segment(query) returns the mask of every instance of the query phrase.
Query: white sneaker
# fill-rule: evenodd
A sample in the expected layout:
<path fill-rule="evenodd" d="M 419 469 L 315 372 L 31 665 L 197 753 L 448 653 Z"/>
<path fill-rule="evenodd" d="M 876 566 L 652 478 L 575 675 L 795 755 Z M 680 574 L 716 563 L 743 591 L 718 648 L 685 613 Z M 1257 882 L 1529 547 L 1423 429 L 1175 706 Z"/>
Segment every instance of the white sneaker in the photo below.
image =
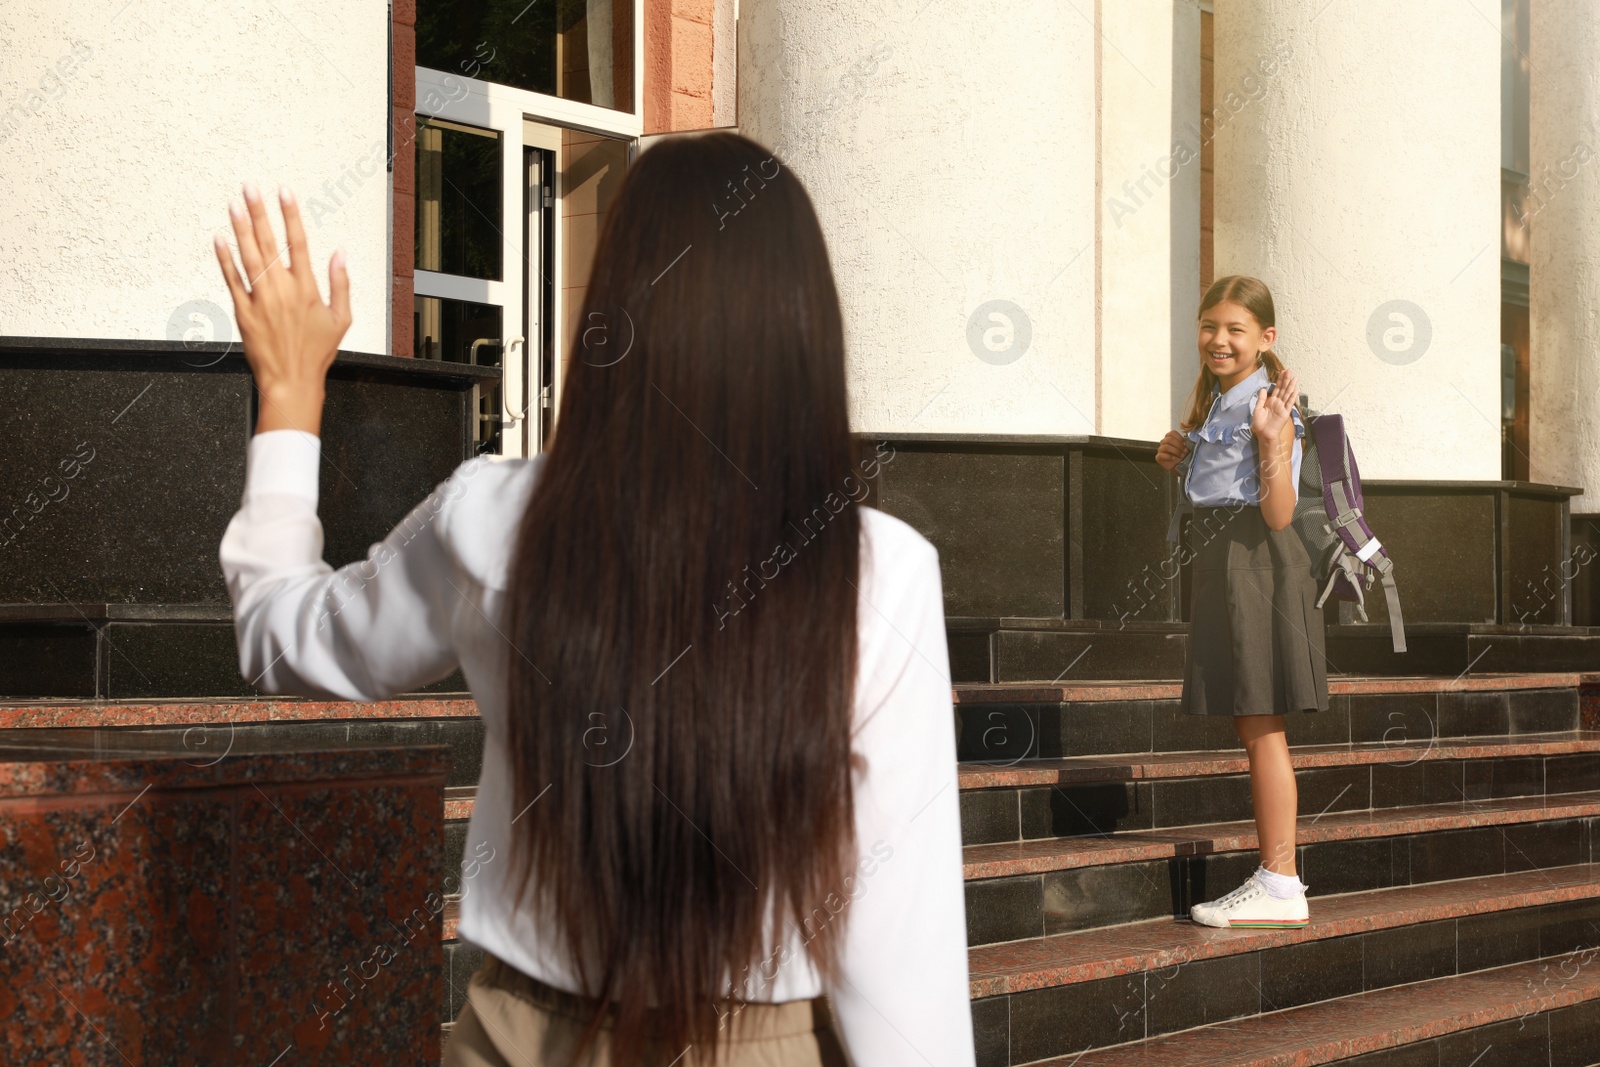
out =
<path fill-rule="evenodd" d="M 1193 922 L 1211 927 L 1282 928 L 1300 928 L 1309 924 L 1308 907 L 1304 891 L 1291 898 L 1282 899 L 1271 896 L 1254 873 L 1245 883 L 1217 900 L 1192 906 L 1190 913 Z"/>

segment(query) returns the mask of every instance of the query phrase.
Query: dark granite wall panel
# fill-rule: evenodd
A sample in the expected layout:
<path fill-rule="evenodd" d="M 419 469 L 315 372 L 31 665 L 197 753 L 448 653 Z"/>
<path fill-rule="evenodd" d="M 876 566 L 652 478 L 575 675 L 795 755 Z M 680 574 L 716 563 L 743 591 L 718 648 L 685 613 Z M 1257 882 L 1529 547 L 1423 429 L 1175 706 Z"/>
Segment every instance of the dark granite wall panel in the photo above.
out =
<path fill-rule="evenodd" d="M 1013 451 L 922 451 L 896 443 L 895 459 L 881 468 L 879 507 L 919 530 L 940 552 L 946 615 L 956 616 L 1062 617 L 1066 611 L 1065 586 L 1066 505 L 1065 458 L 1062 454 L 1029 454 Z"/>
<path fill-rule="evenodd" d="M 1578 626 L 1600 625 L 1600 534 L 1600 514 L 1572 514 L 1570 518 L 1569 552 L 1578 569 L 1571 586 L 1572 624 Z"/>
<path fill-rule="evenodd" d="M 365 558 L 368 547 L 385 536 L 468 456 L 463 430 L 469 393 L 442 386 L 430 387 L 381 381 L 369 376 L 330 379 L 324 419 L 327 430 L 320 479 L 320 512 L 325 528 L 325 557 L 334 567 Z"/>
<path fill-rule="evenodd" d="M 1164 624 L 1183 620 L 1187 567 L 1173 575 L 1165 533 L 1177 487 L 1154 462 L 1149 443 L 1096 437 L 933 436 L 925 438 L 891 436 L 897 459 L 886 467 L 874 504 L 908 521 L 940 549 L 944 568 L 947 615 L 1007 631 L 1007 619 Z M 1577 557 L 1567 543 L 1589 545 L 1590 531 L 1565 530 L 1566 488 L 1505 482 L 1381 481 L 1365 485 L 1367 516 L 1397 567 L 1396 577 L 1407 624 L 1515 624 L 1513 607 L 1527 611 L 1526 622 L 1565 623 L 1560 576 Z M 1386 652 L 1387 640 L 1329 655 L 1330 673 L 1457 673 L 1459 640 L 1440 650 L 1418 632 L 1405 657 Z M 998 639 L 984 657 L 974 626 L 964 624 L 958 667 L 961 680 L 1051 679 L 1066 663 L 1021 662 Z M 1582 619 L 1600 619 L 1599 594 L 1580 565 L 1575 599 Z M 1378 627 L 1389 621 L 1382 587 L 1367 590 L 1367 619 Z M 1525 595 L 1550 576 L 1556 593 L 1532 604 L 1511 604 L 1513 586 Z M 1328 624 L 1354 621 L 1353 605 L 1331 600 L 1324 612 Z M 1582 554 L 1585 562 L 1600 551 L 1599 522 L 1592 533 L 1595 551 Z M 1142 676 L 1132 667 L 1104 677 Z"/>
<path fill-rule="evenodd" d="M 1395 578 L 1406 623 L 1496 621 L 1497 541 L 1494 490 L 1431 493 L 1417 488 L 1363 487 L 1368 522 L 1396 565 Z M 1388 623 L 1388 611 L 1380 586 L 1375 582 L 1366 603 L 1369 622 Z"/>
<path fill-rule="evenodd" d="M 12 608 L 0 630 L 0 695 L 116 698 L 242 696 L 254 692 L 238 675 L 230 627 L 189 622 L 226 616 L 228 600 L 217 559 L 218 546 L 242 493 L 255 396 L 248 369 L 237 346 L 207 345 L 173 351 L 156 342 L 0 337 L 0 440 L 7 442 L 6 463 L 0 466 L 0 605 L 38 606 L 36 614 Z M 322 503 L 326 559 L 337 565 L 358 560 L 469 454 L 469 404 L 473 382 L 494 380 L 497 370 L 341 352 L 330 373 L 323 430 Z M 106 606 L 187 609 L 128 626 L 110 625 L 96 644 L 88 624 L 75 628 L 50 606 L 81 605 L 98 627 L 118 616 Z M 460 690 L 457 678 L 429 688 Z"/>
<path fill-rule="evenodd" d="M 240 675 L 234 627 L 230 622 L 202 623 L 110 623 L 104 628 L 105 694 L 110 699 L 145 699 L 175 696 L 256 696 L 260 693 Z"/>
<path fill-rule="evenodd" d="M 199 370 L 176 356 L 145 356 L 137 369 L 106 369 L 85 356 L 61 355 L 50 365 L 0 365 L 6 402 L 0 406 L 0 440 L 6 441 L 6 462 L 0 465 L 0 504 L 10 525 L 0 539 L 9 541 L 0 570 L 0 603 L 122 602 L 133 603 L 193 603 L 226 601 L 216 548 L 243 486 L 250 380 L 242 374 Z"/>
<path fill-rule="evenodd" d="M 995 681 L 999 682 L 1056 681 L 1063 679 L 1149 679 L 1182 677 L 1185 635 L 1130 629 L 1125 630 L 1109 629 L 1097 632 L 1056 632 L 1036 630 L 1003 630 L 993 637 Z"/>
<path fill-rule="evenodd" d="M 1576 575 L 1576 560 L 1568 560 L 1563 554 L 1564 535 L 1561 500 L 1531 496 L 1512 492 L 1505 495 L 1507 506 L 1507 551 L 1504 556 L 1506 595 L 1502 622 L 1560 625 L 1568 623 L 1571 579 Z"/>
<path fill-rule="evenodd" d="M 1082 456 L 1083 617 L 1110 620 L 1129 618 L 1152 622 L 1171 621 L 1172 584 L 1177 580 L 1176 561 L 1165 567 L 1173 547 L 1165 540 L 1171 508 L 1169 487 L 1172 477 L 1145 454 L 1085 451 Z"/>
<path fill-rule="evenodd" d="M 249 372 L 237 348 L 167 351 L 153 343 L 0 338 L 0 437 L 8 448 L 0 484 L 0 604 L 227 604 L 216 551 L 242 491 L 254 396 Z M 322 507 L 327 557 L 336 565 L 358 559 L 468 455 L 468 407 L 473 380 L 492 380 L 495 370 L 341 353 L 330 372 L 323 430 Z"/>
<path fill-rule="evenodd" d="M 0 625 L 0 697 L 30 697 L 49 696 L 94 698 L 97 694 L 97 634 L 90 624 Z"/>

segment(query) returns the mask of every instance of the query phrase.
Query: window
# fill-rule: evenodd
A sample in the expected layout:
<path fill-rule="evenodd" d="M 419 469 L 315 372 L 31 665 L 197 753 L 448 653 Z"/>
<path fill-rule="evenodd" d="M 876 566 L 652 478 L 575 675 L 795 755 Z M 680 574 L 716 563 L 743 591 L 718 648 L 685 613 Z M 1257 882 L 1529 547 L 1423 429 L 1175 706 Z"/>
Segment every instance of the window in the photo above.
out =
<path fill-rule="evenodd" d="M 497 132 L 422 117 L 418 123 L 416 154 L 416 268 L 487 280 L 501 280 L 501 138 Z"/>
<path fill-rule="evenodd" d="M 417 10 L 414 355 L 503 367 L 502 383 L 478 395 L 479 451 L 531 456 L 548 444 L 599 229 L 642 128 L 640 86 L 642 0 L 419 0 Z"/>
<path fill-rule="evenodd" d="M 632 0 L 482 0 L 450 2 L 418 0 L 416 36 L 417 65 L 563 99 L 630 113 L 635 112 L 634 73 L 634 5 Z"/>
<path fill-rule="evenodd" d="M 416 276 L 414 304 L 413 355 L 419 358 L 501 367 L 505 348 L 504 285 L 505 261 L 502 139 L 497 132 L 419 115 L 415 154 L 416 224 L 415 228 Z M 504 384 L 474 388 L 474 407 L 479 417 L 474 438 L 479 453 L 502 450 Z"/>

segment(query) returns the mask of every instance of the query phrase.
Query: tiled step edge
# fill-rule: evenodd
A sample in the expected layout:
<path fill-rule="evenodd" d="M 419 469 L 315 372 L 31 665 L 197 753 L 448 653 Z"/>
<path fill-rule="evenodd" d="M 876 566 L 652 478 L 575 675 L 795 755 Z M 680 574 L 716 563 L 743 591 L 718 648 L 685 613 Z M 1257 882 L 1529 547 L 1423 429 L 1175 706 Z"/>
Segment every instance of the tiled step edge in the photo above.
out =
<path fill-rule="evenodd" d="M 1544 960 L 1404 985 L 1206 1026 L 1138 1042 L 1034 1062 L 1030 1067 L 1152 1067 L 1182 1064 L 1191 1067 L 1307 1067 L 1410 1044 L 1498 1022 L 1542 1014 L 1600 997 L 1600 967 L 1590 958 L 1569 979 Z"/>
<path fill-rule="evenodd" d="M 1040 939 L 981 946 L 968 950 L 971 997 L 977 999 L 1183 965 L 1189 962 L 1421 923 L 1600 897 L 1600 863 L 1570 866 L 1310 898 L 1312 925 L 1301 930 L 1217 929 L 1171 918 L 1056 935 Z"/>
<path fill-rule="evenodd" d="M 1131 756 L 1090 756 L 1021 761 L 1013 765 L 962 763 L 958 769 L 958 786 L 963 790 L 1051 785 L 1069 785 L 1132 780 L 1157 780 L 1248 773 L 1248 759 L 1241 753 L 1184 752 L 1169 754 L 1135 754 Z M 1412 764 L 1423 761 L 1531 757 L 1600 752 L 1600 731 L 1568 731 L 1559 733 L 1518 736 L 1516 740 L 1437 739 L 1430 745 L 1392 745 L 1381 742 L 1348 745 L 1302 746 L 1291 751 L 1295 768 L 1393 764 Z M 474 787 L 454 787 L 446 790 L 445 820 L 467 820 L 473 812 Z"/>
<path fill-rule="evenodd" d="M 474 717 L 478 711 L 472 699 L 419 697 L 374 702 L 318 701 L 287 698 L 258 700 L 108 701 L 54 700 L 8 701 L 0 705 L 0 728 L 86 726 L 130 726 L 296 720 Z M 1107 681 L 1065 685 L 1013 684 L 961 684 L 952 689 L 955 703 L 1044 703 L 1179 699 L 1182 684 L 1157 681 Z M 1372 693 L 1408 693 L 1559 688 L 1577 688 L 1588 675 L 1573 673 L 1494 674 L 1456 677 L 1371 677 L 1329 680 L 1329 695 Z"/>
<path fill-rule="evenodd" d="M 446 822 L 470 819 L 475 803 L 476 786 L 462 786 L 458 787 L 446 787 L 444 802 L 444 818 Z"/>
<path fill-rule="evenodd" d="M 993 878 L 1258 848 L 1254 822 L 1231 822 L 1083 837 L 1047 838 L 965 846 L 964 875 L 968 880 Z M 1559 795 L 1473 801 L 1301 816 L 1297 830 L 1298 844 L 1413 834 L 1432 831 L 1575 818 L 1600 815 L 1600 790 Z"/>
<path fill-rule="evenodd" d="M 1165 680 L 1127 681 L 1119 680 L 1051 684 L 1029 683 L 959 683 L 954 688 L 955 703 L 1044 703 L 1180 699 L 1182 682 Z M 1371 676 L 1328 679 L 1328 695 L 1425 693 L 1580 687 L 1589 676 L 1576 672 L 1531 672 L 1521 673 L 1469 675 L 1448 678 L 1441 676 Z"/>
<path fill-rule="evenodd" d="M 18 728 L 151 726 L 286 721 L 415 719 L 419 718 L 475 718 L 479 714 L 474 700 L 457 698 L 418 698 L 370 702 L 322 701 L 283 699 L 252 701 L 113 702 L 77 703 L 44 702 L 0 705 L 0 729 Z"/>
<path fill-rule="evenodd" d="M 1052 759 L 1024 759 L 1011 764 L 966 762 L 959 764 L 959 785 L 962 790 L 1025 786 L 1076 784 L 1143 779 L 1164 779 L 1248 773 L 1248 760 L 1242 751 L 1225 753 L 1200 751 L 1064 757 Z M 1295 768 L 1416 763 L 1421 761 L 1557 755 L 1600 751 L 1600 731 L 1581 730 L 1552 733 L 1516 735 L 1514 739 L 1436 738 L 1426 744 L 1392 744 L 1384 742 L 1297 746 L 1290 750 Z"/>

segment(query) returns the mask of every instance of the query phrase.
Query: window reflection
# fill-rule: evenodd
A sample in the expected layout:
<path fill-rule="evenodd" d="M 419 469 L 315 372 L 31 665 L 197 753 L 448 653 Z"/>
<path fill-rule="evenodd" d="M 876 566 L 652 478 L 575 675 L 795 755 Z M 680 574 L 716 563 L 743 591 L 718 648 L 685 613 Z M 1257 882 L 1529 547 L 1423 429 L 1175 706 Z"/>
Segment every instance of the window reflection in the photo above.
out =
<path fill-rule="evenodd" d="M 417 62 L 420 66 L 630 113 L 633 109 L 633 5 L 627 0 L 418 0 L 416 27 Z"/>
<path fill-rule="evenodd" d="M 496 132 L 419 116 L 416 144 L 416 268 L 490 280 L 502 279 L 502 172 L 500 135 Z"/>
<path fill-rule="evenodd" d="M 579 131 L 562 131 L 562 217 L 564 229 L 562 305 L 568 336 L 561 348 L 564 372 L 575 341 L 590 324 L 579 321 L 598 238 L 628 165 L 628 142 Z M 610 338 L 609 329 L 622 330 L 621 324 L 611 324 L 606 332 L 608 343 L 624 344 L 622 333 Z"/>
<path fill-rule="evenodd" d="M 499 365 L 502 313 L 501 307 L 418 295 L 415 299 L 414 355 L 420 358 L 484 365 Z"/>
<path fill-rule="evenodd" d="M 414 356 L 421 358 L 499 367 L 503 364 L 502 309 L 496 306 L 433 297 L 415 296 Z M 475 448 L 479 454 L 498 451 L 501 443 L 502 419 L 502 386 L 498 381 L 491 384 L 476 386 L 473 391 L 477 417 L 474 429 Z"/>

